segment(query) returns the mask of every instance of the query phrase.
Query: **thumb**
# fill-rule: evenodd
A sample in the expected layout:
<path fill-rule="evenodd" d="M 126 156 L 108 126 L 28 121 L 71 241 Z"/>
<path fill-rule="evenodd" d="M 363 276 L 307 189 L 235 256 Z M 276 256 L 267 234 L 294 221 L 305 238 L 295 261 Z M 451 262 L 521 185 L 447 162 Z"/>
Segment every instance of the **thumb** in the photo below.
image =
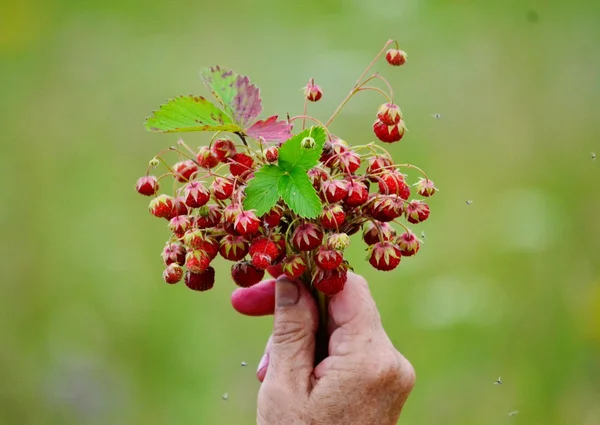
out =
<path fill-rule="evenodd" d="M 314 365 L 315 338 L 318 322 L 318 314 L 315 302 L 312 296 L 302 283 L 289 280 L 283 275 L 276 280 L 274 324 L 268 370 L 264 382 L 271 380 L 283 381 L 286 385 L 297 386 L 306 389 L 309 384 Z"/>

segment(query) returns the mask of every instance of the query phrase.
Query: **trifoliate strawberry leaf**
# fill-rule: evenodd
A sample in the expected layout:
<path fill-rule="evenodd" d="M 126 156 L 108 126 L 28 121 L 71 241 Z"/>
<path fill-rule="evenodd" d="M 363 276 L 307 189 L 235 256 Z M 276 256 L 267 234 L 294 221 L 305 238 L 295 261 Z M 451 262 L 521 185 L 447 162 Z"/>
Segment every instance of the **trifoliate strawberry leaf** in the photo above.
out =
<path fill-rule="evenodd" d="M 254 123 L 250 128 L 246 130 L 246 134 L 251 137 L 258 140 L 261 136 L 266 142 L 276 142 L 288 140 L 292 135 L 291 133 L 292 125 L 285 121 L 277 121 L 278 116 L 276 115 L 270 117 L 265 120 L 260 120 Z"/>
<path fill-rule="evenodd" d="M 260 168 L 249 181 L 245 191 L 246 196 L 243 202 L 244 210 L 256 210 L 256 214 L 260 217 L 272 209 L 279 199 L 279 184 L 281 179 L 285 174 L 277 165 L 265 165 Z"/>
<path fill-rule="evenodd" d="M 312 127 L 299 133 L 288 140 L 279 148 L 279 155 L 278 164 L 281 169 L 285 171 L 289 171 L 298 166 L 307 171 L 317 165 L 322 152 L 326 137 L 325 130 L 321 127 Z M 303 140 L 310 137 L 314 143 L 304 143 L 313 147 L 303 147 Z"/>
<path fill-rule="evenodd" d="M 237 74 L 230 70 L 224 69 L 218 66 L 214 66 L 203 70 L 199 76 L 205 85 L 210 90 L 213 95 L 224 107 L 227 112 L 231 115 L 233 115 L 232 104 L 233 104 L 233 100 L 237 92 L 235 86 Z"/>
<path fill-rule="evenodd" d="M 171 99 L 158 110 L 153 112 L 153 116 L 146 119 L 145 126 L 148 131 L 168 133 L 175 132 L 206 131 L 227 131 L 232 132 L 241 131 L 241 128 L 223 111 L 201 96 L 187 95 L 189 96 L 181 96 Z"/>
<path fill-rule="evenodd" d="M 280 196 L 292 211 L 301 217 L 306 218 L 316 218 L 322 211 L 322 204 L 304 168 L 300 166 L 295 166 L 280 178 L 278 191 Z"/>

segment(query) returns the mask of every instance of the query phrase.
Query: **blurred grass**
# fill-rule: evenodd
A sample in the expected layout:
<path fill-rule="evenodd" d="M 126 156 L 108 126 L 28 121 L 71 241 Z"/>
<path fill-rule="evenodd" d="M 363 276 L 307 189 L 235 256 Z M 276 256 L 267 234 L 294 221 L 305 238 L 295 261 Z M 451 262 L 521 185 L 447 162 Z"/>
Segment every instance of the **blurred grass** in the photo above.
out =
<path fill-rule="evenodd" d="M 301 88 L 312 75 L 326 94 L 311 112 L 325 119 L 387 38 L 397 38 L 409 55 L 408 65 L 398 70 L 378 65 L 394 86 L 410 130 L 403 142 L 392 147 L 393 157 L 422 166 L 442 190 L 432 200 L 432 218 L 414 230 L 427 233 L 421 253 L 390 274 L 374 273 L 363 260 L 363 249 L 355 242 L 348 256 L 358 271 L 369 279 L 390 337 L 417 368 L 418 384 L 405 409 L 402 423 L 437 424 L 596 424 L 600 422 L 600 295 L 599 160 L 592 161 L 591 152 L 600 152 L 600 55 L 598 51 L 600 4 L 593 1 L 408 0 L 276 2 L 179 2 L 144 4 L 134 1 L 26 1 L 5 3 L 0 18 L 0 99 L 2 128 L 0 174 L 6 190 L 0 211 L 2 284 L 0 288 L 0 424 L 253 424 L 257 387 L 253 374 L 272 322 L 236 316 L 227 300 L 233 288 L 224 262 L 218 262 L 218 280 L 213 292 L 195 295 L 180 285 L 170 288 L 161 282 L 159 253 L 167 236 L 166 227 L 146 213 L 146 201 L 135 194 L 132 187 L 154 153 L 173 143 L 177 137 L 144 133 L 141 121 L 165 99 L 181 93 L 206 93 L 197 77 L 199 69 L 217 63 L 248 75 L 262 88 L 265 114 L 302 111 Z M 351 103 L 331 130 L 353 144 L 371 141 L 372 114 L 381 100 L 367 93 Z M 206 142 L 205 134 L 184 137 L 192 146 Z M 500 374 L 505 384 L 491 385 Z"/>

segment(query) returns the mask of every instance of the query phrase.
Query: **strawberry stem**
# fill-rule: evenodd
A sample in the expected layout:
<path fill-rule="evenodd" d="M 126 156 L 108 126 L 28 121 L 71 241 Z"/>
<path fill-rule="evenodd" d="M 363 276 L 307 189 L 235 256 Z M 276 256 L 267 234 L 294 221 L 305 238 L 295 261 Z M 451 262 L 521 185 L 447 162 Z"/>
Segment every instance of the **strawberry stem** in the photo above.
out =
<path fill-rule="evenodd" d="M 313 294 L 316 300 L 319 314 L 319 323 L 316 336 L 315 356 L 315 360 L 314 362 L 315 366 L 322 362 L 328 355 L 328 346 L 329 342 L 328 327 L 328 301 L 327 296 L 313 287 Z"/>

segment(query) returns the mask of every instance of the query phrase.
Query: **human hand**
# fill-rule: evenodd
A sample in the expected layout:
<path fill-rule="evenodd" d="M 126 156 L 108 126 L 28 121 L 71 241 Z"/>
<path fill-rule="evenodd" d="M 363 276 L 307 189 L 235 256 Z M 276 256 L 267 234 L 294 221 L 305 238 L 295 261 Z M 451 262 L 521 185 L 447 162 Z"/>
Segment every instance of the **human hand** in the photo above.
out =
<path fill-rule="evenodd" d="M 315 301 L 304 285 L 291 282 L 283 276 L 277 279 L 267 280 L 249 288 L 239 288 L 232 294 L 232 304 L 239 313 L 252 316 L 274 314 L 274 327 L 256 375 L 262 383 L 258 396 L 257 421 L 258 425 L 305 424 L 334 425 L 370 424 L 389 425 L 397 423 L 402 407 L 414 385 L 415 375 L 413 367 L 394 347 L 384 330 L 377 309 L 366 282 L 361 276 L 348 272 L 348 280 L 343 291 L 330 298 L 329 305 L 329 336 L 328 357 L 314 367 L 316 336 L 319 318 Z"/>

